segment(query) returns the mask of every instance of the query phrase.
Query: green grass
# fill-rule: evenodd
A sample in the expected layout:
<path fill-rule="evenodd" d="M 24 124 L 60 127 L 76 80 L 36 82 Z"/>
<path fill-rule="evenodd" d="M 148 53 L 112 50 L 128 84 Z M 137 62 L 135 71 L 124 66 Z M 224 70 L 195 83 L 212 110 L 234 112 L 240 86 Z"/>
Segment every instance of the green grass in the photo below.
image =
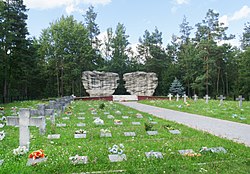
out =
<path fill-rule="evenodd" d="M 250 102 L 245 101 L 244 100 L 243 105 L 240 109 L 237 101 L 224 101 L 223 105 L 221 106 L 218 104 L 221 103 L 217 100 L 209 100 L 209 104 L 206 104 L 204 100 L 199 100 L 195 103 L 192 99 L 187 101 L 189 105 L 189 106 L 184 103 L 183 100 L 176 101 L 172 100 L 173 101 L 165 100 L 143 100 L 145 101 L 140 101 L 140 103 L 146 104 L 163 108 L 171 109 L 173 110 L 191 113 L 201 115 L 212 117 L 220 119 L 232 121 L 241 123 L 250 124 Z"/>
<path fill-rule="evenodd" d="M 0 168 L 0 173 L 40 173 L 44 174 L 51 173 L 72 173 L 121 170 L 125 173 L 145 174 L 172 173 L 240 173 L 249 173 L 250 169 L 250 148 L 240 144 L 224 139 L 219 138 L 204 132 L 198 131 L 176 123 L 160 119 L 148 114 L 137 111 L 115 103 L 105 102 L 105 109 L 99 109 L 99 105 L 104 101 L 76 101 L 71 105 L 73 114 L 70 116 L 70 120 L 63 120 L 61 116 L 56 118 L 56 123 L 66 123 L 68 127 L 55 127 L 51 125 L 48 119 L 47 124 L 46 136 L 39 135 L 39 128 L 32 127 L 30 128 L 32 136 L 29 153 L 39 149 L 43 149 L 48 158 L 48 160 L 35 166 L 26 166 L 28 158 L 28 154 L 19 157 L 13 156 L 12 150 L 18 147 L 18 128 L 6 126 L 2 129 L 6 131 L 6 136 L 4 140 L 0 141 L 0 159 L 4 159 L 4 163 Z M 223 146 L 228 151 L 226 154 L 220 153 L 207 153 L 199 157 L 184 157 L 179 154 L 177 150 L 186 149 L 192 149 L 197 152 L 204 146 L 211 147 Z M 120 143 L 124 144 L 127 161 L 113 163 L 109 162 L 108 155 L 109 155 L 108 148 Z M 87 156 L 89 160 L 88 164 L 82 165 L 74 165 L 70 163 L 69 157 L 77 154 Z M 154 121 L 159 123 L 152 127 L 160 133 L 154 136 L 148 136 L 145 131 L 144 124 L 149 122 L 149 117 L 153 118 Z M 87 131 L 87 139 L 74 139 L 74 132 L 80 128 L 75 125 L 81 122 L 86 123 L 86 127 L 82 128 Z M 96 108 L 98 115 L 103 119 L 105 124 L 101 126 L 94 125 L 93 120 L 93 116 L 88 108 Z M 163 152 L 164 159 L 147 159 L 144 153 L 152 150 Z M 112 134 L 112 138 L 100 138 L 100 129 L 111 129 Z M 176 135 L 170 134 L 163 126 L 168 124 L 172 127 L 180 130 L 182 134 Z M 123 125 L 114 125 L 113 120 L 108 119 L 104 112 L 110 112 L 115 118 L 123 121 Z M 61 138 L 57 140 L 47 140 L 47 134 L 57 133 L 61 134 Z M 122 133 L 126 131 L 136 131 L 136 137 L 125 137 Z M 85 120 L 78 120 L 79 112 L 84 112 Z M 144 116 L 142 119 L 136 118 L 136 113 L 140 113 Z M 131 122 L 141 122 L 141 125 L 132 125 Z M 121 115 L 114 114 L 117 110 L 122 111 Z M 124 115 L 130 116 L 130 119 L 122 119 Z M 19 107 L 18 103 L 15 104 Z"/>

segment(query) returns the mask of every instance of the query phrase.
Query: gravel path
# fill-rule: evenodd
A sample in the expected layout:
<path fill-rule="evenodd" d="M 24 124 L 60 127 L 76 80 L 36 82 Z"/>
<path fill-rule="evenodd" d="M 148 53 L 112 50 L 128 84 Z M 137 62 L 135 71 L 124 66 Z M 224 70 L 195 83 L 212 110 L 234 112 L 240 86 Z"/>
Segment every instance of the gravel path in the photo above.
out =
<path fill-rule="evenodd" d="M 196 129 L 199 130 L 205 131 L 217 136 L 232 140 L 236 142 L 242 143 L 250 147 L 250 125 L 233 122 L 225 120 L 222 120 L 214 118 L 192 114 L 176 111 L 147 105 L 138 103 L 136 102 L 119 102 L 122 104 L 126 106 L 128 106 L 137 110 L 151 114 L 157 117 L 183 124 Z"/>

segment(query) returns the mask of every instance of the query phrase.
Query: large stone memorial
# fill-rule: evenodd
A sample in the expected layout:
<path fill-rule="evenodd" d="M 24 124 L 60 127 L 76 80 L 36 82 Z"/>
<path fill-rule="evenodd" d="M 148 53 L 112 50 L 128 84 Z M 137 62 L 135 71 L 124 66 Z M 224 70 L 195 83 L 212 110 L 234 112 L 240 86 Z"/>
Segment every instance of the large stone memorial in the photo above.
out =
<path fill-rule="evenodd" d="M 115 91 L 118 85 L 119 75 L 116 73 L 108 72 L 90 71 L 84 71 L 82 74 L 82 81 L 83 85 L 86 90 L 87 93 L 89 93 L 90 97 L 109 96 L 111 96 Z"/>
<path fill-rule="evenodd" d="M 127 91 L 128 92 L 132 95 L 143 96 L 152 96 L 158 84 L 158 79 L 156 75 L 156 73 L 149 73 L 137 71 L 138 72 L 127 73 L 123 75 L 123 79 L 125 82 L 125 87 Z"/>

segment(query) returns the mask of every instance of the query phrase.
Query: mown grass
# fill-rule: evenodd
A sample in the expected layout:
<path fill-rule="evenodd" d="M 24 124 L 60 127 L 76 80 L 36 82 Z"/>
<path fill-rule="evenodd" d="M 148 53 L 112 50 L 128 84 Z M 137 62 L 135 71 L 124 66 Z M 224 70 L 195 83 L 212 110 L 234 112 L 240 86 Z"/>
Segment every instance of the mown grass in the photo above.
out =
<path fill-rule="evenodd" d="M 250 102 L 246 101 L 243 101 L 243 105 L 240 109 L 239 104 L 237 101 L 224 101 L 222 106 L 218 100 L 209 100 L 209 104 L 206 104 L 204 100 L 201 99 L 196 102 L 192 100 L 188 100 L 186 105 L 182 100 L 177 101 L 173 100 L 172 101 L 166 100 L 144 100 L 139 102 L 145 104 L 146 104 L 163 108 L 171 109 L 173 110 L 191 113 L 201 115 L 212 117 L 220 119 L 232 121 L 241 123 L 250 124 Z"/>
<path fill-rule="evenodd" d="M 30 152 L 40 149 L 44 150 L 48 158 L 48 160 L 35 166 L 26 166 L 28 158 L 28 154 L 19 157 L 13 156 L 12 150 L 18 147 L 18 141 L 19 131 L 17 127 L 6 126 L 2 129 L 6 131 L 6 137 L 0 143 L 0 159 L 4 159 L 4 163 L 0 168 L 0 173 L 59 173 L 72 173 L 106 171 L 118 170 L 124 173 L 140 173 L 144 174 L 173 173 L 249 173 L 250 169 L 250 148 L 240 144 L 224 139 L 219 138 L 204 132 L 198 131 L 176 123 L 160 119 L 146 113 L 139 112 L 130 108 L 114 103 L 99 101 L 76 101 L 71 105 L 73 113 L 68 121 L 61 118 L 66 116 L 65 114 L 56 118 L 56 123 L 66 123 L 67 127 L 54 127 L 47 119 L 47 125 L 46 136 L 39 135 L 39 128 L 32 127 L 30 128 L 32 136 L 30 147 Z M 192 149 L 197 152 L 204 146 L 209 147 L 215 147 L 222 146 L 227 150 L 227 154 L 221 153 L 206 153 L 199 157 L 186 157 L 179 154 L 177 150 L 186 149 Z M 108 158 L 109 153 L 108 148 L 120 143 L 124 144 L 127 161 L 111 163 Z M 86 123 L 86 127 L 82 127 L 87 131 L 87 139 L 74 139 L 74 132 L 80 128 L 75 125 L 82 122 Z M 76 155 L 88 156 L 89 162 L 84 165 L 74 165 L 70 163 L 69 157 Z M 149 122 L 149 117 L 159 124 L 154 125 L 153 129 L 157 130 L 159 134 L 154 136 L 147 135 L 143 124 Z M 158 151 L 163 153 L 163 159 L 147 159 L 144 153 L 152 150 Z M 181 134 L 177 135 L 170 134 L 163 126 L 167 124 L 181 131 Z M 114 125 L 113 119 L 108 119 L 104 112 L 108 112 L 116 118 L 123 121 L 123 125 Z M 112 134 L 111 138 L 100 137 L 100 129 L 111 129 Z M 104 121 L 105 125 L 96 126 L 93 122 L 93 116 L 100 116 Z M 47 140 L 47 134 L 61 133 L 61 138 L 57 140 Z M 133 137 L 126 137 L 122 134 L 126 131 L 135 131 L 137 136 Z M 97 109 L 97 115 L 91 115 L 90 107 Z M 140 113 L 144 116 L 142 119 L 136 118 L 136 113 Z M 104 109 L 99 109 L 100 103 L 105 103 Z M 86 120 L 77 120 L 78 116 L 84 116 Z M 141 122 L 141 125 L 132 125 L 131 122 Z M 117 110 L 122 111 L 121 115 L 116 114 Z M 129 119 L 122 119 L 125 115 L 129 116 Z M 18 102 L 15 106 L 19 107 Z M 86 114 L 78 115 L 83 112 Z"/>

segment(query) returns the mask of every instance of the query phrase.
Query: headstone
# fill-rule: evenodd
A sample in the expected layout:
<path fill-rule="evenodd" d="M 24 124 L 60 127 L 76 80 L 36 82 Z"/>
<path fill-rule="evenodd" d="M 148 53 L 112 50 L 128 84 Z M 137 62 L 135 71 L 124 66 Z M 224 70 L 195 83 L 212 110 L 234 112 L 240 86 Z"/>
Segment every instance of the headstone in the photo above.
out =
<path fill-rule="evenodd" d="M 136 136 L 136 133 L 134 132 L 124 132 L 124 135 L 127 136 L 132 136 L 132 137 Z"/>
<path fill-rule="evenodd" d="M 158 79 L 156 73 L 149 73 L 137 71 L 138 72 L 126 73 L 123 75 L 123 79 L 125 82 L 125 87 L 127 91 L 128 92 L 132 95 L 143 96 L 151 96 L 153 95 L 155 90 L 158 85 Z"/>
<path fill-rule="evenodd" d="M 178 151 L 180 154 L 185 156 L 185 155 L 194 153 L 193 149 L 188 149 L 184 150 L 178 150 Z"/>
<path fill-rule="evenodd" d="M 38 104 L 37 106 L 38 110 L 37 108 L 38 112 L 37 110 L 38 113 L 36 113 L 40 116 L 45 116 L 45 104 Z"/>
<path fill-rule="evenodd" d="M 84 123 L 79 123 L 78 122 L 77 127 L 83 127 L 87 125 Z"/>
<path fill-rule="evenodd" d="M 112 136 L 111 132 L 105 132 L 107 133 L 101 132 L 100 135 L 100 137 L 112 137 Z"/>
<path fill-rule="evenodd" d="M 142 114 L 138 113 L 137 112 L 136 117 L 141 119 L 142 118 L 143 118 Z"/>
<path fill-rule="evenodd" d="M 224 153 L 227 153 L 226 149 L 223 147 L 214 147 L 210 148 L 204 147 L 199 151 L 202 152 L 207 152 L 218 153 L 222 153 L 220 152 Z"/>
<path fill-rule="evenodd" d="M 132 125 L 141 125 L 141 123 L 139 122 L 132 122 Z"/>
<path fill-rule="evenodd" d="M 198 97 L 195 93 L 193 97 L 195 102 L 197 102 L 198 98 Z"/>
<path fill-rule="evenodd" d="M 153 135 L 157 135 L 158 133 L 158 131 L 147 131 L 147 134 L 151 136 Z"/>
<path fill-rule="evenodd" d="M 63 120 L 69 120 L 71 118 L 67 117 L 62 117 Z"/>
<path fill-rule="evenodd" d="M 30 115 L 33 116 L 37 116 L 38 114 L 38 110 L 36 109 L 30 109 Z"/>
<path fill-rule="evenodd" d="M 29 149 L 28 145 L 30 141 L 30 137 L 29 126 L 34 126 L 39 127 L 40 133 L 41 134 L 45 134 L 45 130 L 46 126 L 45 118 L 44 116 L 36 117 L 30 117 L 30 110 L 28 109 L 20 109 L 19 112 L 19 117 L 11 116 L 7 117 L 7 125 L 14 126 L 19 125 L 19 146 L 25 146 Z"/>
<path fill-rule="evenodd" d="M 206 94 L 204 98 L 206 103 L 207 105 L 210 98 L 207 94 Z"/>
<path fill-rule="evenodd" d="M 183 96 L 184 102 L 184 103 L 188 102 L 186 101 L 188 97 L 185 93 Z"/>
<path fill-rule="evenodd" d="M 178 130 L 169 130 L 170 133 L 175 134 L 179 134 L 182 133 Z"/>
<path fill-rule="evenodd" d="M 241 96 L 243 95 L 239 95 L 239 97 L 235 99 L 238 101 L 239 101 L 239 106 L 241 109 L 242 105 L 242 101 L 246 99 Z"/>
<path fill-rule="evenodd" d="M 222 96 L 224 95 L 219 95 L 221 96 L 217 98 L 220 99 L 220 105 L 224 104 L 223 103 L 223 100 L 227 98 Z"/>
<path fill-rule="evenodd" d="M 180 101 L 179 100 L 180 97 L 178 93 L 176 96 L 176 101 Z"/>
<path fill-rule="evenodd" d="M 111 96 L 115 91 L 115 90 L 118 86 L 119 75 L 116 73 L 108 72 L 90 71 L 84 71 L 82 74 L 82 81 L 83 85 L 86 90 L 87 93 L 89 93 L 90 97 Z"/>
<path fill-rule="evenodd" d="M 148 158 L 152 158 L 153 157 L 158 159 L 159 158 L 163 158 L 163 156 L 161 152 L 157 152 L 151 151 L 149 152 L 145 152 L 146 157 Z"/>
<path fill-rule="evenodd" d="M 81 156 L 75 155 L 77 156 L 73 156 L 68 159 L 70 160 L 72 164 L 87 164 L 88 160 L 88 157 L 86 156 Z"/>
<path fill-rule="evenodd" d="M 33 165 L 32 166 L 37 164 L 43 162 L 47 161 L 47 158 L 36 158 L 38 159 L 29 158 L 27 164 L 25 165 L 29 166 Z"/>
<path fill-rule="evenodd" d="M 86 133 L 82 134 L 74 134 L 74 138 L 86 138 Z"/>
<path fill-rule="evenodd" d="M 128 119 L 130 117 L 128 116 L 122 116 L 123 119 Z"/>
<path fill-rule="evenodd" d="M 170 92 L 167 97 L 169 98 L 169 101 L 171 101 L 173 96 Z"/>
<path fill-rule="evenodd" d="M 119 155 L 115 154 L 111 154 L 113 155 L 109 155 L 109 158 L 110 162 L 118 162 L 126 160 L 126 155 L 124 154 Z"/>
<path fill-rule="evenodd" d="M 60 134 L 50 134 L 49 136 L 48 134 L 48 139 L 59 139 L 60 138 Z"/>
<path fill-rule="evenodd" d="M 64 123 L 60 123 L 55 125 L 57 126 L 55 127 L 66 127 L 66 124 Z"/>
<path fill-rule="evenodd" d="M 100 118 L 96 118 L 94 121 L 95 124 L 98 125 L 104 125 L 104 121 L 101 119 Z"/>

